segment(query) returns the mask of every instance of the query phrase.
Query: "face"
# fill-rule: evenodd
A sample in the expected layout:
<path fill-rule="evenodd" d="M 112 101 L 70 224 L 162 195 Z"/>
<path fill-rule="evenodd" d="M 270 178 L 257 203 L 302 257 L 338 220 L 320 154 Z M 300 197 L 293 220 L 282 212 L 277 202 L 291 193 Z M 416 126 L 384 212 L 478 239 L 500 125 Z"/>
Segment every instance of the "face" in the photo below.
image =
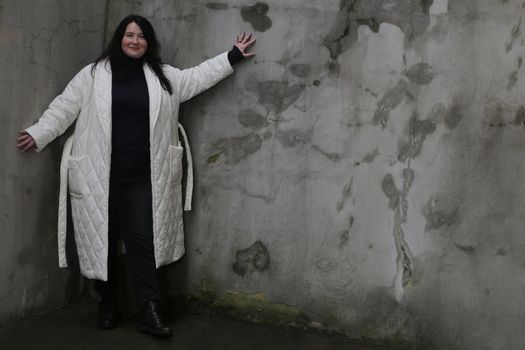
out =
<path fill-rule="evenodd" d="M 144 37 L 141 29 L 136 23 L 132 22 L 127 25 L 121 44 L 122 51 L 128 56 L 132 58 L 137 59 L 141 58 L 145 53 L 148 47 L 148 43 Z"/>

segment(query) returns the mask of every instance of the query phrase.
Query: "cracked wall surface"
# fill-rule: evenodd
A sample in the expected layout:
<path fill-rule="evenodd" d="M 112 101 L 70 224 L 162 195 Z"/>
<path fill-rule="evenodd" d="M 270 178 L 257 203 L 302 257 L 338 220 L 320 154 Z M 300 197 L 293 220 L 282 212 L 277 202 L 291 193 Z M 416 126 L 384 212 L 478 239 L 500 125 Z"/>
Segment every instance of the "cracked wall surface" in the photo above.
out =
<path fill-rule="evenodd" d="M 525 188 L 521 183 L 525 167 L 522 154 L 525 142 L 522 64 L 525 52 L 522 25 L 525 9 L 522 1 L 453 0 L 399 0 L 377 1 L 352 0 L 224 1 L 154 1 L 142 4 L 134 1 L 110 0 L 109 23 L 115 23 L 125 14 L 136 11 L 150 17 L 159 31 L 165 60 L 180 67 L 189 67 L 230 48 L 237 32 L 253 31 L 258 39 L 255 59 L 238 65 L 234 76 L 182 106 L 182 121 L 189 131 L 196 166 L 195 209 L 186 216 L 187 254 L 182 263 L 171 267 L 173 293 L 196 293 L 205 285 L 219 294 L 231 291 L 248 294 L 262 293 L 269 302 L 294 306 L 324 328 L 342 331 L 349 336 L 380 340 L 406 340 L 420 348 L 455 349 L 504 349 L 525 347 L 525 337 L 519 328 L 524 321 L 521 303 L 525 290 L 524 220 Z M 266 256 L 271 257 L 271 264 L 256 268 Z"/>
<path fill-rule="evenodd" d="M 525 238 L 523 234 L 525 198 L 523 149 L 525 145 L 523 59 L 525 52 L 522 24 L 525 11 L 522 0 L 406 0 L 168 1 L 108 0 L 108 33 L 129 12 L 149 17 L 157 29 L 164 61 L 184 69 L 229 49 L 239 31 L 253 31 L 257 37 L 256 58 L 237 66 L 235 75 L 182 106 L 181 117 L 190 137 L 195 165 L 194 210 L 185 216 L 187 256 L 180 262 L 163 270 L 167 293 L 216 295 L 230 305 L 246 303 L 237 296 L 253 296 L 258 310 L 274 305 L 301 315 L 301 322 L 356 338 L 382 342 L 407 342 L 419 349 L 518 349 L 524 347 L 522 299 L 525 292 Z M 9 124 L 2 141 L 14 136 L 23 121 L 30 123 L 79 67 L 98 54 L 104 3 L 78 11 L 82 6 L 63 1 L 16 2 L 0 1 L 0 43 L 18 49 L 2 50 L 2 96 Z M 10 286 L 39 302 L 51 297 L 34 291 L 64 277 L 54 270 L 54 213 L 56 174 L 60 141 L 42 156 L 27 158 L 4 146 L 2 214 L 32 206 L 27 215 L 42 218 L 40 222 L 19 216 L 2 217 L 4 230 L 22 233 L 7 236 L 13 250 L 3 253 L 11 258 L 0 270 Z M 73 46 L 71 66 L 61 67 L 56 58 Z M 47 279 L 29 283 L 36 271 L 49 273 Z M 27 89 L 37 97 L 29 103 L 20 103 Z M 34 266 L 38 254 L 45 254 L 46 268 Z M 64 20 L 55 20 L 63 9 L 70 9 Z M 29 243 L 36 238 L 48 237 L 41 245 Z M 45 18 L 21 16 L 46 12 Z M 68 286 L 79 286 L 72 278 Z M 97 45 L 78 45 L 86 41 Z"/>
<path fill-rule="evenodd" d="M 74 250 L 69 260 L 71 268 L 58 270 L 57 238 L 58 174 L 63 138 L 52 143 L 40 154 L 20 154 L 15 147 L 18 131 L 34 123 L 54 97 L 62 91 L 78 70 L 92 61 L 101 49 L 104 36 L 106 1 L 26 0 L 0 0 L 0 116 L 2 123 L 0 130 L 1 155 L 0 160 L 0 182 L 3 186 L 0 195 L 0 321 L 23 318 L 55 308 L 77 299 L 86 291 L 87 284 L 79 277 Z"/>

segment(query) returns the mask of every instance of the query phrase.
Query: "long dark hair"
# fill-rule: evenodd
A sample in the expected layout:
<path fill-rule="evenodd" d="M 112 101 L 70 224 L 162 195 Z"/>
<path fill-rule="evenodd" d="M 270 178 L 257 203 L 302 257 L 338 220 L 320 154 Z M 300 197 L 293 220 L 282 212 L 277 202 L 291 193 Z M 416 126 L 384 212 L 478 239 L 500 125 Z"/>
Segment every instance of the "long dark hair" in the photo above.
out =
<path fill-rule="evenodd" d="M 111 64 L 112 73 L 117 77 L 123 75 L 123 70 L 126 65 L 125 63 L 128 58 L 121 48 L 121 44 L 127 25 L 131 23 L 136 23 L 141 29 L 148 46 L 146 51 L 140 59 L 148 64 L 158 78 L 163 89 L 172 94 L 172 87 L 162 69 L 162 63 L 160 57 L 160 45 L 156 38 L 155 32 L 150 22 L 144 17 L 137 15 L 129 15 L 122 20 L 115 31 L 111 40 L 106 48 L 102 53 L 95 61 L 92 70 L 92 74 L 98 63 L 108 58 Z"/>

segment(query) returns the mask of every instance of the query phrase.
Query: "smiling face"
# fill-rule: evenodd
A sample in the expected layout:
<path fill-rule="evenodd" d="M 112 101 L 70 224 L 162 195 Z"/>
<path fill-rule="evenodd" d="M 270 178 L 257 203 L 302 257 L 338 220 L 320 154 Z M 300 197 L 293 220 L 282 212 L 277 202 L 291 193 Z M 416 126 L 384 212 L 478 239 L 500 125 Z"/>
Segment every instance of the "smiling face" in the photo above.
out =
<path fill-rule="evenodd" d="M 148 47 L 148 44 L 144 36 L 140 27 L 136 23 L 132 22 L 127 25 L 121 44 L 122 51 L 131 58 L 138 59 L 142 57 L 145 53 Z"/>

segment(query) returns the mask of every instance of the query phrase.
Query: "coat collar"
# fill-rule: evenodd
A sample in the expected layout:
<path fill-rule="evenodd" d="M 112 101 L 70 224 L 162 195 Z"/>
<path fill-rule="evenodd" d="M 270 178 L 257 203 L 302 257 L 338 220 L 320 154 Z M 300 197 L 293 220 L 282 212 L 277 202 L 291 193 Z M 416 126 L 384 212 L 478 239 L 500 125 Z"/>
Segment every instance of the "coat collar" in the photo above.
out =
<path fill-rule="evenodd" d="M 111 126 L 112 88 L 112 74 L 110 64 L 108 60 L 104 60 L 98 64 L 95 70 L 94 85 L 94 92 L 96 99 L 96 107 L 101 125 L 106 137 L 111 139 Z M 148 90 L 149 100 L 150 135 L 153 135 L 153 131 L 159 114 L 161 102 L 161 86 L 159 80 L 148 64 L 144 64 L 143 67 Z"/>

